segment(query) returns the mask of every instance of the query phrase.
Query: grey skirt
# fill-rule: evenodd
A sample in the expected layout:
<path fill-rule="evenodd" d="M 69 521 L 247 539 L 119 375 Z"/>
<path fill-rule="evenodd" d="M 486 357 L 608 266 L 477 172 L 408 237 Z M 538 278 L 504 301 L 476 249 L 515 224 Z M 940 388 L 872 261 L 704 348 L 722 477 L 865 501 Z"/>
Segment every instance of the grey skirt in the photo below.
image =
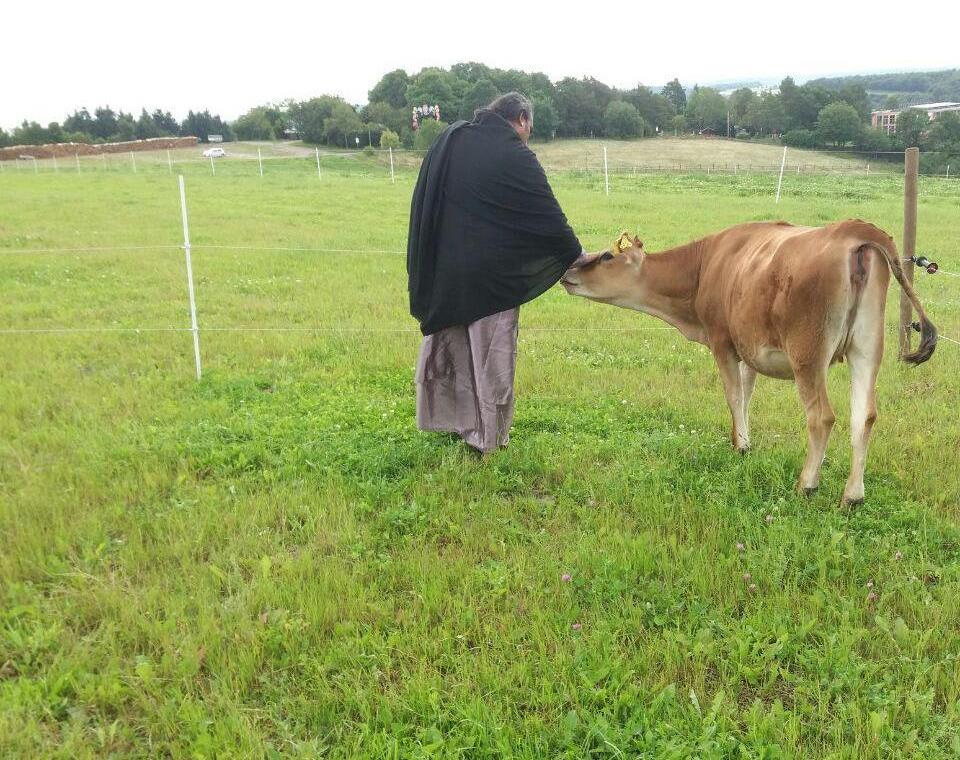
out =
<path fill-rule="evenodd" d="M 424 337 L 420 348 L 416 373 L 416 399 L 417 425 L 420 430 L 450 432 L 460 435 L 468 445 L 482 452 L 488 452 L 507 445 L 514 412 L 514 384 L 517 347 L 519 307 L 475 321 L 465 326 L 455 326 Z"/>

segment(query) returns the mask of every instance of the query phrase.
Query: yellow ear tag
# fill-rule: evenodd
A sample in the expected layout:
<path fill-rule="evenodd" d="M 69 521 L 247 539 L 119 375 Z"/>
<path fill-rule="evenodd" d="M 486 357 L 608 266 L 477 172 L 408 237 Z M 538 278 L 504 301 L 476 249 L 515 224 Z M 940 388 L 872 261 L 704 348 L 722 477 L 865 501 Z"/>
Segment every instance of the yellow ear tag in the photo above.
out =
<path fill-rule="evenodd" d="M 613 245 L 613 251 L 615 255 L 623 252 L 633 246 L 633 242 L 628 233 L 624 232 L 621 235 Z"/>

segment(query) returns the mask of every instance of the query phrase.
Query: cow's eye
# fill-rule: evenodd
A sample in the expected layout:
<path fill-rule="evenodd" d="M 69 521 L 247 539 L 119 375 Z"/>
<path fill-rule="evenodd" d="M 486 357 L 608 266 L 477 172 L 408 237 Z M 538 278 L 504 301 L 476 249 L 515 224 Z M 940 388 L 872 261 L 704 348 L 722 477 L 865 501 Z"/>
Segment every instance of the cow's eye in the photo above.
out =
<path fill-rule="evenodd" d="M 608 251 L 602 253 L 599 259 L 601 262 L 608 261 L 613 259 L 613 254 Z"/>

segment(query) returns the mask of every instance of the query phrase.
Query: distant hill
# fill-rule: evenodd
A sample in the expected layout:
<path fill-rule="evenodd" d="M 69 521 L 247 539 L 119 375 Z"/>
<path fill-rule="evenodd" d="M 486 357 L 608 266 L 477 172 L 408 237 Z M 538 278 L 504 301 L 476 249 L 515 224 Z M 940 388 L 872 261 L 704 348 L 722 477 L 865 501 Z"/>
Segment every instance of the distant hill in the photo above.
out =
<path fill-rule="evenodd" d="M 883 107 L 890 95 L 896 97 L 901 107 L 923 103 L 947 101 L 960 101 L 960 68 L 940 71 L 928 72 L 914 72 L 858 75 L 822 78 L 810 80 L 808 84 L 819 85 L 831 90 L 838 90 L 847 85 L 860 85 L 866 90 L 874 107 Z"/>

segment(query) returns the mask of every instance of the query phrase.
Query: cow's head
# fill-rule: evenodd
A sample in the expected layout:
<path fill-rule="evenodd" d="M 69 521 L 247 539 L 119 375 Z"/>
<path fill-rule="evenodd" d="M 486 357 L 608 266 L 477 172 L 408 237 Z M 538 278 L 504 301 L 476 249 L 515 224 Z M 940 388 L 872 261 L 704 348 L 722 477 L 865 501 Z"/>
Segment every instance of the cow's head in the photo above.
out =
<path fill-rule="evenodd" d="M 637 238 L 624 232 L 611 249 L 590 255 L 567 270 L 561 281 L 568 293 L 601 302 L 630 307 L 635 299 L 641 279 L 641 273 L 646 255 L 643 249 L 643 243 Z"/>

